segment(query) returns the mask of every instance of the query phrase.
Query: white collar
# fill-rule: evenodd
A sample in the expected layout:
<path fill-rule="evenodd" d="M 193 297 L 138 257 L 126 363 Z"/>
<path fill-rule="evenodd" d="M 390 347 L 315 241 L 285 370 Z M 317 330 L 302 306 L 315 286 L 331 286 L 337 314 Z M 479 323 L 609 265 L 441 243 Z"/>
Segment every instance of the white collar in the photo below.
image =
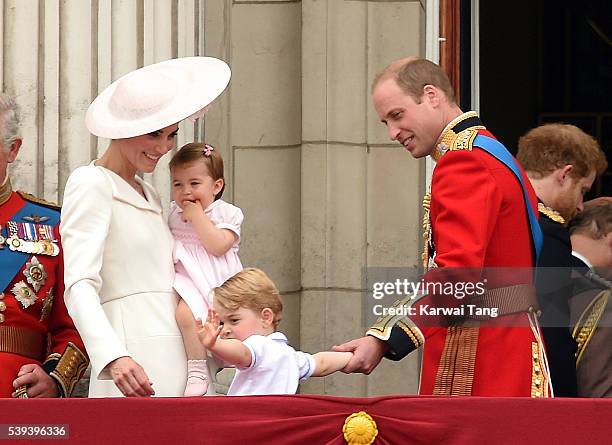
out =
<path fill-rule="evenodd" d="M 587 265 L 589 269 L 593 271 L 594 269 L 592 264 L 586 257 L 579 253 L 573 250 L 572 251 L 572 255 L 577 258 L 584 262 Z"/>
<path fill-rule="evenodd" d="M 273 340 L 280 341 L 287 343 L 288 341 L 287 337 L 281 332 L 277 331 L 276 331 L 266 336 L 269 338 Z"/>

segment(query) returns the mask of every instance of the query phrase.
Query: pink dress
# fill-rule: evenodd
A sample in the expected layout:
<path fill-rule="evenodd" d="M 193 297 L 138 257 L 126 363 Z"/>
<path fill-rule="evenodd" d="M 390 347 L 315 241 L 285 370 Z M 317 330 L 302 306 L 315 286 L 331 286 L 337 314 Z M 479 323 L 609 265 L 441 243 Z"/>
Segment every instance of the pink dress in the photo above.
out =
<path fill-rule="evenodd" d="M 174 259 L 176 273 L 173 287 L 190 308 L 196 318 L 206 319 L 208 309 L 213 306 L 210 294 L 211 289 L 222 284 L 226 280 L 243 269 L 241 262 L 238 255 L 241 225 L 244 217 L 240 208 L 219 199 L 215 201 L 203 211 L 219 229 L 227 229 L 237 234 L 237 239 L 233 246 L 222 256 L 215 256 L 207 252 L 201 243 L 191 223 L 182 222 L 182 211 L 175 202 L 171 203 L 169 219 L 169 226 L 175 240 Z"/>

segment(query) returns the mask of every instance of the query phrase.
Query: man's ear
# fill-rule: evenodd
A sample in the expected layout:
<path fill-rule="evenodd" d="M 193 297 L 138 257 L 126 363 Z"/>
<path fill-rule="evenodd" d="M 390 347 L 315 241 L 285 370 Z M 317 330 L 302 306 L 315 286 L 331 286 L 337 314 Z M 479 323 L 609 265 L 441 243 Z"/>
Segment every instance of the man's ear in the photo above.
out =
<path fill-rule="evenodd" d="M 562 184 L 570 177 L 570 173 L 573 169 L 573 165 L 569 164 L 566 165 L 556 170 L 558 181 Z"/>
<path fill-rule="evenodd" d="M 431 106 L 435 107 L 439 106 L 442 96 L 442 94 L 438 88 L 432 85 L 428 84 L 423 87 L 423 92 L 422 101 L 428 102 Z"/>
<path fill-rule="evenodd" d="M 16 138 L 11 144 L 9 148 L 8 153 L 7 160 L 8 158 L 8 163 L 13 163 L 16 158 L 19 152 L 20 148 L 22 144 L 22 139 L 20 138 Z"/>

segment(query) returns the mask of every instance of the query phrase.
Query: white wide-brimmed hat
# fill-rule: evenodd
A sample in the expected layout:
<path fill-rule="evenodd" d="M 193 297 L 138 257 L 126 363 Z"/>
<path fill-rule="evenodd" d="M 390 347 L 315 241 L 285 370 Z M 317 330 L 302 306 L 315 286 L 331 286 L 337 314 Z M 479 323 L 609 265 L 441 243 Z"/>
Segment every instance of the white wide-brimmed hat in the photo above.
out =
<path fill-rule="evenodd" d="M 94 135 L 111 139 L 127 138 L 142 135 L 156 131 L 178 122 L 201 111 L 223 92 L 230 80 L 231 70 L 225 62 L 211 57 L 184 57 L 161 62 L 138 69 L 123 76 L 111 84 L 92 102 L 87 111 L 85 120 L 88 130 Z"/>

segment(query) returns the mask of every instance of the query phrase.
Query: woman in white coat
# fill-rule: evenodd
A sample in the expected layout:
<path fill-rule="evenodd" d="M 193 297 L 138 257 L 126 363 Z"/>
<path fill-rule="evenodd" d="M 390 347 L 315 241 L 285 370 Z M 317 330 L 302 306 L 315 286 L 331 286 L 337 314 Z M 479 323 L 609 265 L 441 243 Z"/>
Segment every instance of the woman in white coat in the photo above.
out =
<path fill-rule="evenodd" d="M 154 188 L 139 178 L 138 173 L 152 173 L 160 158 L 173 148 L 180 121 L 193 115 L 199 117 L 205 107 L 225 89 L 230 79 L 230 68 L 221 60 L 205 57 L 190 57 L 170 60 L 145 67 L 127 74 L 106 88 L 91 104 L 86 114 L 86 125 L 93 135 L 112 139 L 102 157 L 71 173 L 65 188 L 61 227 L 65 263 L 66 305 L 84 342 L 92 364 L 89 397 L 140 396 L 183 396 L 186 376 L 186 359 L 181 335 L 174 318 L 178 299 L 173 291 L 174 267 L 172 258 L 173 240 L 163 216 L 159 197 Z"/>

